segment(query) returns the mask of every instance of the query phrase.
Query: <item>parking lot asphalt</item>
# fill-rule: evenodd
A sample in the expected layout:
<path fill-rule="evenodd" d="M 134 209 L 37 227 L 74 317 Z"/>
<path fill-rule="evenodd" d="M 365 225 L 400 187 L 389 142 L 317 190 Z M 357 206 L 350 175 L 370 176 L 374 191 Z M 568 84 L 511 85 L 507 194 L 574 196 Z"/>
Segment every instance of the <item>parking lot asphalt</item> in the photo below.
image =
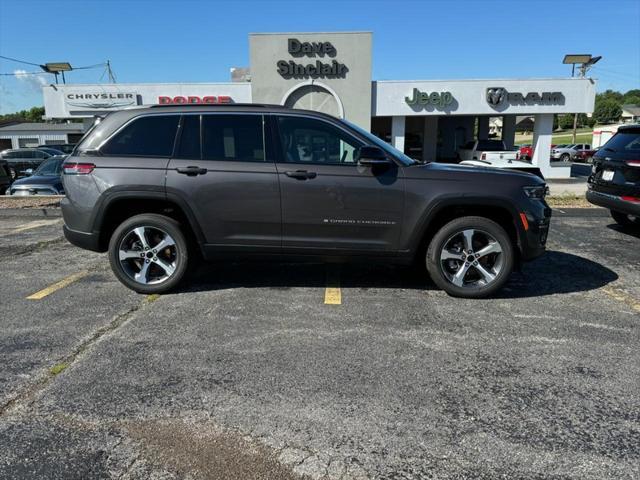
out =
<path fill-rule="evenodd" d="M 274 263 L 219 263 L 202 266 L 182 291 L 160 296 L 139 296 L 120 285 L 109 270 L 106 256 L 73 248 L 62 239 L 60 219 L 0 216 L 0 478 L 246 479 L 343 478 L 415 479 L 420 478 L 638 478 L 640 474 L 640 232 L 621 229 L 600 209 L 555 211 L 546 255 L 516 272 L 500 296 L 485 300 L 451 299 L 410 268 L 375 265 L 326 265 Z"/>

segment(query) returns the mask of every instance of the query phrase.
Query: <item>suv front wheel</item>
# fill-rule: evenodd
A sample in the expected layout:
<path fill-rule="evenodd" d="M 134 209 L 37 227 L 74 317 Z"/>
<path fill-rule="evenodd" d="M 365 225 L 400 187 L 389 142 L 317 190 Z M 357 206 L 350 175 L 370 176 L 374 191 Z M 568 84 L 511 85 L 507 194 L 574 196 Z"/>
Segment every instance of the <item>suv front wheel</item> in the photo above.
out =
<path fill-rule="evenodd" d="M 112 236 L 109 245 L 109 258 L 112 270 L 118 279 L 127 287 L 139 293 L 150 294 L 166 292 L 177 286 L 185 275 L 188 263 L 188 244 L 178 222 L 166 216 L 155 214 L 144 214 L 130 217 L 117 227 Z"/>
<path fill-rule="evenodd" d="M 514 253 L 512 243 L 505 229 L 495 222 L 483 217 L 469 216 L 452 220 L 441 228 L 432 239 L 428 248 L 426 258 L 427 269 L 435 284 L 452 296 L 467 298 L 480 298 L 488 296 L 499 290 L 509 278 L 514 264 Z"/>

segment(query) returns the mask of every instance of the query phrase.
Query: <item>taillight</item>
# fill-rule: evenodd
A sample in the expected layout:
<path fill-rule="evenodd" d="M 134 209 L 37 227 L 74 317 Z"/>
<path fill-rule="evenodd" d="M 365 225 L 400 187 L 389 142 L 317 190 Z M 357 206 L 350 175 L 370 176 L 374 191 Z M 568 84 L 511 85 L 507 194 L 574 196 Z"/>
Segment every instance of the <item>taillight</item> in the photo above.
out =
<path fill-rule="evenodd" d="M 64 163 L 63 168 L 64 174 L 71 175 L 82 175 L 89 174 L 95 169 L 95 164 L 91 163 Z"/>
<path fill-rule="evenodd" d="M 640 202 L 640 197 L 626 196 L 621 196 L 620 198 L 625 201 L 634 202 Z"/>
<path fill-rule="evenodd" d="M 640 167 L 640 160 L 626 160 L 626 164 L 629 166 L 634 167 Z"/>
<path fill-rule="evenodd" d="M 481 160 L 486 160 L 486 153 L 483 152 L 481 155 Z"/>

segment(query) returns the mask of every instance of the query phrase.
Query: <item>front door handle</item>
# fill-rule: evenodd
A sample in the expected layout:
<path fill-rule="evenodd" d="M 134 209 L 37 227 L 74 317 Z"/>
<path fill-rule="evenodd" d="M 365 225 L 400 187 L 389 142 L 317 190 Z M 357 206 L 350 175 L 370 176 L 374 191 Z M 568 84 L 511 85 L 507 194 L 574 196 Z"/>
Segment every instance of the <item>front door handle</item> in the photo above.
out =
<path fill-rule="evenodd" d="M 193 176 L 205 174 L 206 174 L 208 169 L 195 166 L 189 166 L 185 167 L 180 167 L 176 168 L 176 171 L 181 174 L 184 174 L 189 176 Z"/>
<path fill-rule="evenodd" d="M 297 170 L 295 171 L 287 171 L 283 172 L 289 177 L 293 178 L 306 180 L 307 179 L 312 179 L 316 177 L 317 176 L 316 172 L 309 172 L 305 170 Z"/>

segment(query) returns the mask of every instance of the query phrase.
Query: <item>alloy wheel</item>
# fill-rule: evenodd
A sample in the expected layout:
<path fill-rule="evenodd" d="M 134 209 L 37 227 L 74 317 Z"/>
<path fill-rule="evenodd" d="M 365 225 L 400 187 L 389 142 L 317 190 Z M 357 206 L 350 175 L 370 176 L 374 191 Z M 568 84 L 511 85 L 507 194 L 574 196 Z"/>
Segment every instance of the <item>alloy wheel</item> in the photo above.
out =
<path fill-rule="evenodd" d="M 458 232 L 453 235 L 443 244 L 440 254 L 440 266 L 445 277 L 451 284 L 461 288 L 475 288 L 484 287 L 493 283 L 499 275 L 504 264 L 503 250 L 499 242 L 490 234 L 482 230 L 469 228 Z"/>
<path fill-rule="evenodd" d="M 126 275 L 136 282 L 145 285 L 151 285 L 163 283 L 171 277 L 176 270 L 178 254 L 176 243 L 168 233 L 156 227 L 146 226 L 139 226 L 132 229 L 124 235 L 120 243 L 118 253 L 120 264 Z"/>

